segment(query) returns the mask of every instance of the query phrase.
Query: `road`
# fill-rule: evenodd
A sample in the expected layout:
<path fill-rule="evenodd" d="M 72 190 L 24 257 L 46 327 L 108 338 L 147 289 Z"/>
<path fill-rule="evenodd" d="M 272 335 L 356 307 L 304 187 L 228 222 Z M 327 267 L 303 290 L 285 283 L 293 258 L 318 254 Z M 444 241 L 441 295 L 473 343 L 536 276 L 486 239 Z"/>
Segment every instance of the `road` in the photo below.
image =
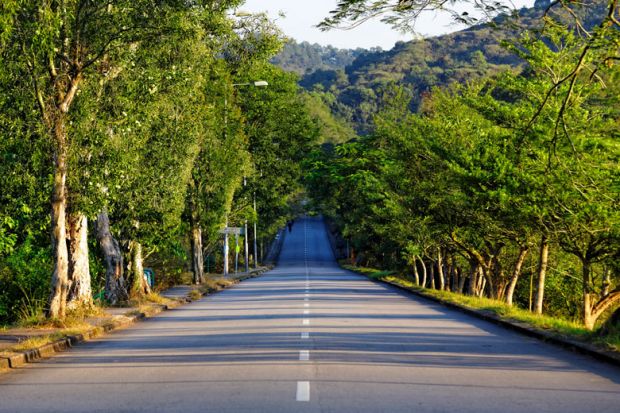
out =
<path fill-rule="evenodd" d="M 158 316 L 133 327 L 81 345 L 67 352 L 0 377 L 0 412 L 341 412 L 502 412 L 615 412 L 620 412 L 620 369 L 577 355 L 412 296 L 337 268 L 333 259 L 322 222 L 314 217 L 297 221 L 286 238 L 278 267 L 261 277 L 244 282 L 228 290 Z"/>

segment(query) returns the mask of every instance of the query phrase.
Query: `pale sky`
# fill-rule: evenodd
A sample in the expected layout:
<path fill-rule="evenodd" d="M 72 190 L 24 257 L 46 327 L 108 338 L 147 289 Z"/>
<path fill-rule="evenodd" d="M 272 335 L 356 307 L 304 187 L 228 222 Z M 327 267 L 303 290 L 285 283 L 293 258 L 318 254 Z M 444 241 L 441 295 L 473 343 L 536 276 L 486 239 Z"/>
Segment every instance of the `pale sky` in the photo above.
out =
<path fill-rule="evenodd" d="M 402 35 L 390 27 L 378 21 L 367 22 L 355 29 L 349 30 L 331 30 L 327 32 L 322 32 L 315 27 L 336 5 L 339 0 L 246 0 L 246 4 L 239 8 L 240 11 L 257 12 L 267 12 L 270 17 L 274 19 L 287 36 L 299 41 L 306 41 L 323 45 L 330 45 L 340 48 L 367 48 L 379 46 L 385 49 L 391 49 L 398 40 L 406 41 L 414 39 L 412 34 Z M 436 16 L 429 14 L 416 28 L 423 36 L 433 36 L 457 30 L 464 28 L 454 25 L 447 16 Z M 535 0 L 514 0 L 513 3 L 518 7 L 532 5 Z M 281 19 L 278 15 L 281 10 L 287 16 Z"/>

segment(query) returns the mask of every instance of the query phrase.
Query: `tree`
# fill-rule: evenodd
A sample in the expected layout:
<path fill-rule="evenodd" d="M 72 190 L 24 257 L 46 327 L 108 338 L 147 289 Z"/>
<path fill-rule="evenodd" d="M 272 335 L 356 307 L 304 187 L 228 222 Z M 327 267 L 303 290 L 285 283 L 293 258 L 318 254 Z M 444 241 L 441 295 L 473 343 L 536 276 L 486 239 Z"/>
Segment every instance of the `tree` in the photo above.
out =
<path fill-rule="evenodd" d="M 182 2 L 142 0 L 136 1 L 116 0 L 104 3 L 87 0 L 73 0 L 63 2 L 53 1 L 44 3 L 24 1 L 2 9 L 3 33 L 6 38 L 7 47 L 18 64 L 19 70 L 27 69 L 30 76 L 30 87 L 39 111 L 39 118 L 51 143 L 50 148 L 54 156 L 54 187 L 51 201 L 53 242 L 55 269 L 53 274 L 48 313 L 50 317 L 64 318 L 67 298 L 73 279 L 84 277 L 84 271 L 74 275 L 73 270 L 79 268 L 71 257 L 77 253 L 82 257 L 87 255 L 83 250 L 85 244 L 75 237 L 70 240 L 72 247 L 67 249 L 67 226 L 85 228 L 82 211 L 72 209 L 68 203 L 72 195 L 67 189 L 67 176 L 69 157 L 75 145 L 71 135 L 71 125 L 74 102 L 82 85 L 88 81 L 95 83 L 106 78 L 109 53 L 124 48 L 138 48 L 146 45 L 145 40 L 158 38 L 168 33 L 183 30 L 181 17 L 202 9 L 199 3 L 189 5 Z M 210 10 L 237 2 L 232 1 L 214 5 L 207 2 L 202 10 Z M 11 76 L 16 80 L 18 72 L 14 71 Z M 68 228 L 75 234 L 80 232 Z M 67 216 L 68 207 L 71 215 Z"/>

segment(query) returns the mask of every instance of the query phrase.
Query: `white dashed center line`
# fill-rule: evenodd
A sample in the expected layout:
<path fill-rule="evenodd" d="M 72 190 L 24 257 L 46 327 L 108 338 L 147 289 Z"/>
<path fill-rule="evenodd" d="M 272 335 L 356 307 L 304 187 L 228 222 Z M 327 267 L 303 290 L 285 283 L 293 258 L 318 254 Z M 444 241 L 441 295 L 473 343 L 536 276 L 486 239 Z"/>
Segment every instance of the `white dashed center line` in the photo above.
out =
<path fill-rule="evenodd" d="M 301 339 L 309 339 L 309 332 L 302 332 L 301 335 Z"/>
<path fill-rule="evenodd" d="M 302 324 L 303 325 L 308 325 L 310 324 L 310 320 L 308 319 L 303 319 Z"/>
<path fill-rule="evenodd" d="M 301 350 L 299 353 L 299 360 L 302 361 L 308 361 L 310 357 L 309 350 Z"/>
<path fill-rule="evenodd" d="M 310 399 L 310 385 L 308 381 L 299 381 L 301 382 L 297 382 L 297 389 L 296 400 L 302 402 L 308 402 Z"/>

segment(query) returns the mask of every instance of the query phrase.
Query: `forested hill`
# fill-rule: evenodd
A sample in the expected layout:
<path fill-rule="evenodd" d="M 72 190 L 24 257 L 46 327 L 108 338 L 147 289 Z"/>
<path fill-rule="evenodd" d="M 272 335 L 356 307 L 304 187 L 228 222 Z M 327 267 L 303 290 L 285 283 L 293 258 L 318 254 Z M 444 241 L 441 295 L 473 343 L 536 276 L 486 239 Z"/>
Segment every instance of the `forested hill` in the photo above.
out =
<path fill-rule="evenodd" d="M 284 46 L 281 52 L 272 59 L 272 63 L 277 65 L 285 70 L 295 72 L 301 75 L 312 73 L 318 70 L 334 70 L 343 69 L 348 66 L 359 56 L 369 51 L 361 48 L 353 49 L 339 49 L 332 46 L 322 46 L 318 44 L 312 44 L 306 41 L 298 43 L 294 40 L 290 40 Z M 381 52 L 382 48 L 373 48 L 372 51 Z"/>
<path fill-rule="evenodd" d="M 486 25 L 436 37 L 406 42 L 399 42 L 390 51 L 372 50 L 338 51 L 339 56 L 356 56 L 345 68 L 336 64 L 329 67 L 322 59 L 322 64 L 315 64 L 315 48 L 298 45 L 289 45 L 275 62 L 284 68 L 304 74 L 299 83 L 306 89 L 322 95 L 335 116 L 352 124 L 358 133 L 365 134 L 371 129 L 372 117 L 380 108 L 382 91 L 386 85 L 395 82 L 411 91 L 412 99 L 412 109 L 416 110 L 422 96 L 436 86 L 445 86 L 453 82 L 462 83 L 486 77 L 505 70 L 520 70 L 521 61 L 501 45 L 504 40 L 516 39 L 524 28 L 533 28 L 541 24 L 540 16 L 547 1 L 537 1 L 537 7 L 520 10 L 518 23 L 508 24 L 500 18 L 496 20 L 496 28 Z M 593 16 L 604 12 L 604 2 L 600 2 L 601 8 L 588 9 Z M 592 20 L 585 16 L 584 23 Z M 347 59 L 340 59 L 341 64 Z"/>

